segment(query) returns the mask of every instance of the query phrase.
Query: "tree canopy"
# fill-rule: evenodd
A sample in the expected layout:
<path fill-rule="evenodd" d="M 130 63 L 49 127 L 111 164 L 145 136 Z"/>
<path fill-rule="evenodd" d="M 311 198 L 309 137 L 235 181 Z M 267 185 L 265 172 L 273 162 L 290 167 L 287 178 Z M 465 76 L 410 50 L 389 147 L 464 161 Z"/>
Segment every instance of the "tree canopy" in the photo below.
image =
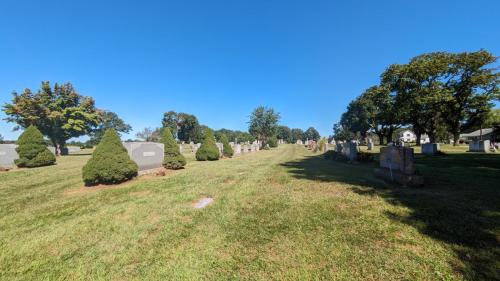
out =
<path fill-rule="evenodd" d="M 263 106 L 259 106 L 252 112 L 250 116 L 249 127 L 249 131 L 256 139 L 266 143 L 268 138 L 276 135 L 280 116 L 273 108 L 268 108 Z"/>
<path fill-rule="evenodd" d="M 304 134 L 306 139 L 317 141 L 320 139 L 320 135 L 318 131 L 313 127 L 309 127 L 305 132 Z"/>
<path fill-rule="evenodd" d="M 191 114 L 183 113 L 178 113 L 174 111 L 169 111 L 164 114 L 162 121 L 163 127 L 168 127 L 172 132 L 174 136 L 176 136 L 179 141 L 190 142 L 190 141 L 197 142 L 201 141 L 203 137 L 202 129 L 198 121 L 197 117 Z"/>
<path fill-rule="evenodd" d="M 120 133 L 127 133 L 131 131 L 132 127 L 128 124 L 123 121 L 116 113 L 109 111 L 100 111 L 101 119 L 97 127 L 91 132 L 90 137 L 89 143 L 93 145 L 97 145 L 100 141 L 102 137 L 107 129 L 113 129 L 120 137 Z"/>
<path fill-rule="evenodd" d="M 99 124 L 101 116 L 91 97 L 79 95 L 70 83 L 60 85 L 56 83 L 52 89 L 48 81 L 44 81 L 38 91 L 34 94 L 30 89 L 26 89 L 20 94 L 13 92 L 12 103 L 4 103 L 3 110 L 7 116 L 6 121 L 17 123 L 19 128 L 26 128 L 33 124 L 40 130 L 43 135 L 47 136 L 58 151 L 64 151 L 65 144 L 68 139 L 88 134 Z"/>
<path fill-rule="evenodd" d="M 411 125 L 419 143 L 421 134 L 428 134 L 431 142 L 445 138 L 448 133 L 454 137 L 454 143 L 458 144 L 459 134 L 464 131 L 484 124 L 493 105 L 492 101 L 499 98 L 500 92 L 499 88 L 500 74 L 491 65 L 496 62 L 496 57 L 484 50 L 475 52 L 453 53 L 437 52 L 420 55 L 413 58 L 406 64 L 392 64 L 381 74 L 381 84 L 370 88 L 349 104 L 347 111 L 343 114 L 339 125 L 336 129 L 336 134 L 347 136 L 345 129 L 351 133 L 351 137 L 358 133 L 364 138 L 369 131 L 378 135 L 381 141 L 385 136 L 389 142 L 396 128 L 406 125 Z"/>
<path fill-rule="evenodd" d="M 292 130 L 288 127 L 283 125 L 279 125 L 277 129 L 277 138 L 285 141 L 288 143 L 293 143 L 293 141 Z"/>
<path fill-rule="evenodd" d="M 304 135 L 304 133 L 302 129 L 298 128 L 293 128 L 295 129 L 291 129 L 292 141 L 292 143 L 296 143 L 299 140 L 305 140 Z"/>

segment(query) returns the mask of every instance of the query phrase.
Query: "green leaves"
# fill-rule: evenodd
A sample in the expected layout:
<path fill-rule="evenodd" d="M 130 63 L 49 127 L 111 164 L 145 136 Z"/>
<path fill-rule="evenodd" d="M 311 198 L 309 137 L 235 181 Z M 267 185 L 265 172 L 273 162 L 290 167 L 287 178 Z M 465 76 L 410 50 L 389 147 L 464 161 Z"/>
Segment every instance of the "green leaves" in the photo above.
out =
<path fill-rule="evenodd" d="M 34 94 L 28 88 L 21 94 L 14 92 L 12 102 L 4 105 L 3 109 L 7 116 L 6 120 L 9 122 L 15 122 L 21 127 L 26 128 L 31 125 L 35 126 L 40 130 L 42 134 L 48 136 L 55 145 L 63 146 L 69 138 L 81 136 L 90 133 L 94 127 L 98 125 L 101 120 L 92 98 L 79 95 L 70 83 L 60 85 L 56 83 L 52 89 L 48 81 L 44 81 L 36 94 Z"/>
<path fill-rule="evenodd" d="M 19 167 L 37 167 L 51 165 L 55 163 L 56 159 L 54 155 L 48 149 L 42 134 L 35 126 L 29 126 L 19 137 L 17 142 L 18 146 L 16 149 L 19 155 L 19 159 L 15 159 L 15 164 Z"/>

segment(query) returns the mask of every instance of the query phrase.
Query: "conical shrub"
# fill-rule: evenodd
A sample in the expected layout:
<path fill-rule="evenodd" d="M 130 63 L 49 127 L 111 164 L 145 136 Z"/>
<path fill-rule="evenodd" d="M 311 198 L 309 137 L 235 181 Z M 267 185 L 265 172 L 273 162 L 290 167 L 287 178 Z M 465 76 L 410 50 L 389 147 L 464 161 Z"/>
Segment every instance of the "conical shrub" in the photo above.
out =
<path fill-rule="evenodd" d="M 86 185 L 107 184 L 116 184 L 130 179 L 136 176 L 138 172 L 138 167 L 136 163 L 131 160 L 117 133 L 112 129 L 108 129 L 95 149 L 92 156 L 83 168 L 83 179 Z"/>
<path fill-rule="evenodd" d="M 270 137 L 267 141 L 267 145 L 268 143 L 269 147 L 274 148 L 278 147 L 278 141 L 276 137 L 277 136 L 274 136 Z"/>
<path fill-rule="evenodd" d="M 184 156 L 180 152 L 178 145 L 174 139 L 172 134 L 169 128 L 163 128 L 161 136 L 161 141 L 164 145 L 164 155 L 163 166 L 167 169 L 179 169 L 183 168 L 186 164 L 186 160 Z"/>
<path fill-rule="evenodd" d="M 207 128 L 205 131 L 204 141 L 196 153 L 196 159 L 199 161 L 211 161 L 218 160 L 219 158 L 219 151 L 217 146 L 216 145 L 214 136 L 213 131 Z"/>
<path fill-rule="evenodd" d="M 18 146 L 16 150 L 20 158 L 15 160 L 15 164 L 19 167 L 30 167 L 28 168 L 37 167 L 51 165 L 55 163 L 56 161 L 55 155 L 48 149 L 46 144 L 40 131 L 34 126 L 29 126 L 19 137 L 17 142 Z"/>
<path fill-rule="evenodd" d="M 220 138 L 220 142 L 223 144 L 223 155 L 226 157 L 232 157 L 234 153 L 234 152 L 228 141 L 227 136 L 224 134 L 222 134 Z"/>

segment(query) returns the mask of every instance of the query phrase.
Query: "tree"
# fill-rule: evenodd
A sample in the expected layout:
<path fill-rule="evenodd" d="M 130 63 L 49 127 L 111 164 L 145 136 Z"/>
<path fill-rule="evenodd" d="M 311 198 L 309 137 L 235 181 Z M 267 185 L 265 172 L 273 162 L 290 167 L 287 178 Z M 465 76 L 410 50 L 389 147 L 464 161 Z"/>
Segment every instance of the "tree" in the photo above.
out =
<path fill-rule="evenodd" d="M 292 143 L 296 143 L 299 140 L 304 140 L 304 134 L 303 130 L 298 128 L 295 128 L 291 130 L 292 139 Z"/>
<path fill-rule="evenodd" d="M 354 133 L 343 127 L 344 126 L 340 123 L 335 123 L 333 126 L 333 138 L 337 141 L 343 141 L 352 140 L 354 137 Z"/>
<path fill-rule="evenodd" d="M 367 133 L 372 127 L 370 123 L 369 106 L 365 101 L 367 100 L 360 97 L 358 97 L 347 106 L 347 111 L 342 114 L 341 117 L 340 123 L 342 127 L 351 132 L 360 134 L 362 138 L 366 138 Z"/>
<path fill-rule="evenodd" d="M 83 180 L 86 185 L 107 184 L 116 184 L 130 179 L 136 176 L 138 172 L 138 167 L 136 163 L 131 160 L 117 133 L 112 129 L 107 129 L 100 142 L 95 149 L 92 156 L 82 169 Z"/>
<path fill-rule="evenodd" d="M 206 129 L 205 132 L 205 137 L 203 142 L 200 147 L 197 151 L 195 156 L 198 161 L 211 161 L 218 160 L 219 158 L 219 150 L 215 142 L 215 138 L 211 129 Z"/>
<path fill-rule="evenodd" d="M 144 141 L 151 142 L 155 142 L 159 141 L 160 137 L 160 129 L 158 128 L 154 129 L 150 127 L 146 127 L 141 131 L 137 133 L 136 132 L 136 136 Z"/>
<path fill-rule="evenodd" d="M 29 88 L 20 94 L 13 92 L 13 98 L 11 103 L 4 104 L 3 109 L 7 116 L 6 121 L 18 123 L 18 128 L 26 128 L 32 125 L 36 126 L 40 130 L 42 134 L 48 137 L 56 149 L 56 153 L 65 152 L 65 144 L 67 140 L 73 137 L 78 137 L 90 133 L 94 127 L 98 125 L 100 121 L 100 116 L 92 98 L 80 95 L 76 91 L 70 83 L 60 85 L 56 83 L 52 89 L 48 81 L 42 82 L 41 89 L 34 95 Z"/>
<path fill-rule="evenodd" d="M 162 120 L 162 124 L 163 128 L 169 128 L 175 138 L 177 137 L 178 123 L 178 117 L 176 112 L 174 111 L 169 111 L 164 113 L 164 116 Z"/>
<path fill-rule="evenodd" d="M 227 137 L 223 133 L 219 139 L 219 140 L 223 145 L 223 155 L 226 157 L 232 157 L 234 153 L 234 152 L 228 141 Z"/>
<path fill-rule="evenodd" d="M 2 135 L 0 133 L 0 144 L 3 143 L 4 140 Z"/>
<path fill-rule="evenodd" d="M 16 150 L 19 156 L 19 158 L 15 160 L 15 164 L 19 167 L 28 167 L 28 168 L 52 165 L 56 162 L 55 156 L 50 152 L 44 139 L 42 134 L 35 126 L 31 125 L 20 135 L 17 142 L 18 146 Z"/>
<path fill-rule="evenodd" d="M 100 141 L 104 133 L 108 129 L 114 129 L 116 133 L 120 136 L 120 133 L 128 133 L 133 129 L 130 125 L 125 123 L 116 113 L 109 111 L 103 111 L 99 114 L 101 114 L 101 119 L 99 125 L 91 132 L 90 137 L 89 144 L 93 145 L 97 145 Z"/>
<path fill-rule="evenodd" d="M 193 141 L 200 141 L 203 135 L 201 131 L 200 125 L 196 116 L 190 114 L 184 113 L 177 113 L 173 111 L 169 111 L 164 114 L 162 122 L 163 127 L 168 127 L 178 139 L 180 141 L 188 142 Z"/>
<path fill-rule="evenodd" d="M 277 138 L 285 141 L 288 143 L 293 143 L 293 139 L 292 132 L 290 128 L 286 126 L 278 126 L 277 133 Z"/>
<path fill-rule="evenodd" d="M 320 139 L 320 135 L 318 131 L 313 127 L 309 127 L 305 132 L 304 134 L 306 139 L 317 141 Z"/>
<path fill-rule="evenodd" d="M 276 134 L 280 117 L 279 113 L 275 112 L 273 108 L 269 108 L 262 106 L 258 106 L 251 114 L 249 124 L 249 131 L 256 139 L 260 141 L 264 144 L 266 144 L 268 138 Z"/>
<path fill-rule="evenodd" d="M 163 166 L 167 169 L 180 169 L 186 165 L 186 160 L 180 152 L 179 146 L 175 140 L 174 141 L 173 135 L 168 126 L 162 130 L 161 137 L 161 141 L 164 145 L 164 155 Z"/>
<path fill-rule="evenodd" d="M 446 100 L 444 118 L 454 139 L 454 145 L 458 145 L 459 136 L 462 131 L 468 128 L 479 125 L 484 123 L 493 105 L 492 101 L 500 98 L 500 73 L 496 72 L 494 67 L 486 67 L 495 63 L 497 58 L 490 53 L 484 50 L 474 52 L 466 52 L 453 55 L 451 59 L 450 70 L 447 77 L 446 86 L 451 94 L 450 98 Z"/>

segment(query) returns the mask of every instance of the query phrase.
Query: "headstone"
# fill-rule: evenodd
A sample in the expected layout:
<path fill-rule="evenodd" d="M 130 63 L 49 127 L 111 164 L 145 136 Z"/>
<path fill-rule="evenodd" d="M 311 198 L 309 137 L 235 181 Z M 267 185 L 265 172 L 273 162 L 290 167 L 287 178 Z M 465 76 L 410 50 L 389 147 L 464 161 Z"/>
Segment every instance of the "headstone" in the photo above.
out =
<path fill-rule="evenodd" d="M 372 150 L 374 145 L 373 141 L 371 140 L 373 139 L 369 139 L 367 143 L 368 150 Z"/>
<path fill-rule="evenodd" d="M 18 154 L 15 149 L 16 149 L 17 145 L 15 144 L 0 144 L 0 167 L 8 168 L 16 166 L 15 165 L 14 160 L 19 158 Z"/>
<path fill-rule="evenodd" d="M 80 152 L 81 150 L 79 146 L 67 146 L 68 153 L 71 154 Z"/>
<path fill-rule="evenodd" d="M 351 161 L 356 161 L 357 157 L 358 147 L 357 143 L 353 141 L 349 142 L 342 143 L 342 149 L 341 153 Z"/>
<path fill-rule="evenodd" d="M 51 146 L 48 146 L 49 151 L 55 155 L 56 154 L 56 150 L 55 147 Z"/>
<path fill-rule="evenodd" d="M 297 139 L 296 144 L 300 145 L 304 145 L 303 144 L 302 140 L 298 140 Z"/>
<path fill-rule="evenodd" d="M 423 177 L 415 174 L 414 155 L 413 148 L 410 148 L 398 146 L 388 146 L 380 149 L 380 167 L 374 170 L 376 176 L 388 180 L 404 185 L 418 186 L 423 184 Z"/>
<path fill-rule="evenodd" d="M 216 147 L 217 146 L 219 151 L 219 155 L 223 155 L 223 144 L 221 143 L 216 143 Z"/>
<path fill-rule="evenodd" d="M 182 143 L 180 144 L 179 145 L 179 152 L 182 153 L 184 152 L 184 144 Z"/>
<path fill-rule="evenodd" d="M 241 146 L 240 144 L 236 144 L 233 149 L 234 151 L 234 155 L 240 155 L 241 153 Z"/>
<path fill-rule="evenodd" d="M 145 170 L 162 167 L 162 163 L 164 158 L 164 145 L 160 143 L 148 142 L 124 142 L 123 145 L 127 150 L 130 157 L 138 166 L 140 171 Z"/>
<path fill-rule="evenodd" d="M 481 152 L 485 153 L 489 152 L 490 146 L 490 140 L 485 140 L 481 141 L 474 141 L 470 143 L 469 144 L 469 152 Z"/>
<path fill-rule="evenodd" d="M 434 155 L 436 154 L 440 151 L 440 147 L 439 143 L 424 143 L 426 144 L 422 144 L 421 147 L 422 154 L 430 155 Z"/>
<path fill-rule="evenodd" d="M 336 143 L 336 152 L 338 153 L 342 153 L 342 147 L 343 149 L 342 142 L 341 143 L 340 141 Z"/>

